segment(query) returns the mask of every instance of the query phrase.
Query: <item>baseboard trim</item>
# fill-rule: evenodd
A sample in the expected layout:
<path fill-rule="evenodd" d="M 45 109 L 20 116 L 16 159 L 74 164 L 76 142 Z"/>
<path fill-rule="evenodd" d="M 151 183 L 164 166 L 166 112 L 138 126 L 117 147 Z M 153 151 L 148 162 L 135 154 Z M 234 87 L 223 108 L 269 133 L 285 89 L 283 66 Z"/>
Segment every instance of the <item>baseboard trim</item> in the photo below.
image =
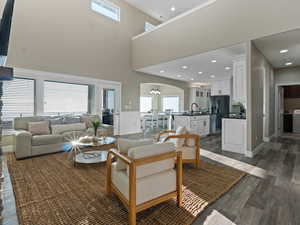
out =
<path fill-rule="evenodd" d="M 256 155 L 263 149 L 264 143 L 264 142 L 259 145 L 252 151 L 247 150 L 245 154 L 247 156 L 245 157 L 252 158 L 256 156 L 254 155 Z"/>

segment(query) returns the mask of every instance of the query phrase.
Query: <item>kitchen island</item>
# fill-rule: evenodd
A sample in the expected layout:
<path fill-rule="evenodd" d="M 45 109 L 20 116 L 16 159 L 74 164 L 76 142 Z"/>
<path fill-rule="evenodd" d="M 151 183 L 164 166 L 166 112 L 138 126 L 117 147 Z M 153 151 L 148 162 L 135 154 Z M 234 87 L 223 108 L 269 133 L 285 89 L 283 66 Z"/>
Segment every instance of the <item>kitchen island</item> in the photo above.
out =
<path fill-rule="evenodd" d="M 210 115 L 204 114 L 174 114 L 174 128 L 176 129 L 179 127 L 186 127 L 192 134 L 196 134 L 202 136 L 206 136 L 210 134 Z"/>
<path fill-rule="evenodd" d="M 245 154 L 247 146 L 247 126 L 246 119 L 244 118 L 223 118 L 222 121 L 222 150 L 224 151 L 228 151 L 243 154 Z"/>

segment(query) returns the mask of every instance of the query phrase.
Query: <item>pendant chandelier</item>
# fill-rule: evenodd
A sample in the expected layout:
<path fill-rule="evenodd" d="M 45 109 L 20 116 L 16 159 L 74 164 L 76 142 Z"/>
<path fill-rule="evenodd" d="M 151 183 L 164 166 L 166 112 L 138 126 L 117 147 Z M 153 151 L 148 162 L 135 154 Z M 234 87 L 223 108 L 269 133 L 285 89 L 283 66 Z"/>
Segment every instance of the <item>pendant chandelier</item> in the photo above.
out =
<path fill-rule="evenodd" d="M 151 89 L 150 94 L 153 95 L 160 95 L 161 93 L 159 89 Z"/>

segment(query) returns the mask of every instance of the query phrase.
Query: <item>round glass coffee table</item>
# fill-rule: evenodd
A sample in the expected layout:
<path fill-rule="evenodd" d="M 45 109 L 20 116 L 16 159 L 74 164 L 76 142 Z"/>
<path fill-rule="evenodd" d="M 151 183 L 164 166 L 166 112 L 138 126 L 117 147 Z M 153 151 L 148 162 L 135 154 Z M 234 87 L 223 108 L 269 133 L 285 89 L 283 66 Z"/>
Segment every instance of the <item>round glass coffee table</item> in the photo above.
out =
<path fill-rule="evenodd" d="M 72 149 L 71 149 L 73 156 L 73 161 L 75 167 L 77 163 L 84 164 L 93 164 L 97 163 L 106 162 L 107 160 L 108 151 L 113 148 L 116 147 L 117 139 L 113 137 L 107 137 L 105 138 L 99 138 L 97 142 L 83 143 L 82 143 L 78 140 L 72 141 Z"/>

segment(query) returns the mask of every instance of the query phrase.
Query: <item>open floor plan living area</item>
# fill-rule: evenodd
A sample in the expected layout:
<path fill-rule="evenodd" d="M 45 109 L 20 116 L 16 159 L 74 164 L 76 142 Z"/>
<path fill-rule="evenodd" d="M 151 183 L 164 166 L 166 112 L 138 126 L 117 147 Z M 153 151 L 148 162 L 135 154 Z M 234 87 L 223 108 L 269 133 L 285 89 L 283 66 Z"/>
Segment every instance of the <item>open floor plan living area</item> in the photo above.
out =
<path fill-rule="evenodd" d="M 300 1 L 296 0 L 159 0 L 0 0 L 0 225 L 300 225 Z"/>

